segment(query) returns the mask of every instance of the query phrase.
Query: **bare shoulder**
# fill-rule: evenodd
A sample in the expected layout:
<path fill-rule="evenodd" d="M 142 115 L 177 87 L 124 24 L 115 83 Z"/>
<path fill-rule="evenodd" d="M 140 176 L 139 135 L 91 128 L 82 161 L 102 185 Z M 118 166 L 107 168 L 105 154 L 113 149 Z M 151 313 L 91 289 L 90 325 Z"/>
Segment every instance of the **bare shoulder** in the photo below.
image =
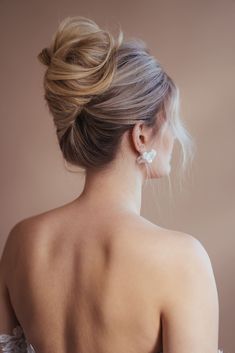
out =
<path fill-rule="evenodd" d="M 161 263 L 170 268 L 175 266 L 177 263 L 182 265 L 186 263 L 201 262 L 210 269 L 211 265 L 211 262 L 207 251 L 199 239 L 190 234 L 183 232 L 162 227 L 155 224 L 142 217 L 136 217 L 136 219 L 128 229 L 129 230 L 134 227 L 135 231 L 139 236 L 135 237 L 135 238 L 139 239 L 142 244 L 149 244 L 153 249 L 152 253 L 158 265 Z"/>
<path fill-rule="evenodd" d="M 210 300 L 214 302 L 214 308 L 216 308 L 217 296 L 217 290 L 215 278 L 211 260 L 207 251 L 201 242 L 197 238 L 190 234 L 173 230 L 163 229 L 159 238 L 159 232 L 156 230 L 158 241 L 157 239 L 158 246 L 156 246 L 155 267 L 157 299 L 161 302 L 162 310 L 167 312 L 171 310 L 175 303 L 184 300 L 186 301 L 187 295 L 192 298 L 194 293 L 197 297 L 200 292 L 213 299 Z M 161 288 L 159 288 L 159 283 L 161 283 Z"/>
<path fill-rule="evenodd" d="M 166 275 L 167 271 L 170 274 L 165 277 L 169 278 L 181 272 L 185 267 L 190 268 L 191 265 L 191 271 L 201 268 L 202 271 L 205 270 L 213 276 L 213 272 L 210 258 L 207 251 L 201 242 L 201 241 L 192 235 L 184 232 L 161 227 L 153 223 L 142 217 L 136 216 L 130 216 L 124 226 L 123 233 L 128 242 L 132 240 L 133 247 L 139 247 L 156 269 L 156 276 Z"/>
<path fill-rule="evenodd" d="M 11 228 L 4 245 L 1 257 L 1 261 L 0 265 L 1 271 L 7 274 L 11 273 L 12 274 L 21 268 L 25 269 L 29 268 L 34 258 L 38 257 L 41 253 L 41 257 L 46 255 L 45 249 L 47 248 L 48 234 L 51 232 L 48 220 L 45 216 L 40 214 L 35 216 L 30 217 L 23 219 L 18 222 Z"/>
<path fill-rule="evenodd" d="M 157 265 L 164 268 L 170 274 L 167 278 L 176 278 L 177 280 L 177 276 L 187 272 L 206 271 L 208 275 L 213 276 L 213 271 L 211 261 L 208 253 L 201 241 L 194 236 L 190 234 L 184 232 L 168 229 L 162 228 L 155 230 L 156 248 L 157 255 L 156 258 Z"/>
<path fill-rule="evenodd" d="M 161 248 L 157 247 L 155 259 L 155 271 L 154 284 L 155 300 L 161 313 L 163 328 L 163 342 L 166 352 L 188 352 L 194 347 L 195 351 L 217 351 L 219 306 L 217 287 L 210 258 L 207 251 L 201 242 L 195 237 L 190 234 L 182 232 L 170 230 L 165 230 L 161 232 L 159 244 L 161 244 Z"/>
<path fill-rule="evenodd" d="M 165 285 L 165 288 L 175 286 L 177 289 L 177 283 L 181 280 L 185 280 L 191 277 L 189 276 L 200 277 L 207 277 L 210 281 L 214 282 L 214 275 L 211 260 L 207 251 L 201 241 L 191 234 L 175 230 L 160 227 L 142 218 L 140 218 L 135 224 L 137 236 L 133 237 L 135 240 L 139 240 L 139 245 L 153 265 L 155 269 L 156 284 L 160 282 Z"/>
<path fill-rule="evenodd" d="M 200 267 L 211 272 L 212 268 L 211 261 L 208 253 L 201 241 L 192 235 L 187 233 L 182 232 L 173 230 L 166 230 L 165 235 L 166 243 L 172 244 L 169 248 L 169 253 L 170 257 L 169 262 L 170 268 L 172 266 L 177 269 L 177 263 L 179 268 L 187 266 L 188 269 L 191 265 L 192 268 Z"/>
<path fill-rule="evenodd" d="M 59 220 L 61 219 L 61 215 L 65 207 L 64 205 L 32 216 L 23 219 L 19 221 L 11 228 L 9 233 L 7 236 L 3 250 L 2 257 L 2 262 L 6 262 L 10 255 L 14 258 L 15 255 L 22 256 L 31 254 L 33 255 L 36 250 L 44 247 L 45 243 L 51 239 L 50 235 L 54 234 L 56 229 L 59 229 Z"/>
<path fill-rule="evenodd" d="M 157 256 L 155 256 L 157 262 L 160 261 L 164 262 L 164 265 L 175 266 L 176 262 L 180 264 L 189 263 L 195 261 L 203 262 L 205 266 L 211 267 L 210 259 L 207 251 L 199 239 L 192 235 L 188 233 L 161 227 L 152 223 L 145 219 L 141 218 L 138 227 L 139 232 L 145 237 L 146 241 L 149 240 L 155 251 Z"/>

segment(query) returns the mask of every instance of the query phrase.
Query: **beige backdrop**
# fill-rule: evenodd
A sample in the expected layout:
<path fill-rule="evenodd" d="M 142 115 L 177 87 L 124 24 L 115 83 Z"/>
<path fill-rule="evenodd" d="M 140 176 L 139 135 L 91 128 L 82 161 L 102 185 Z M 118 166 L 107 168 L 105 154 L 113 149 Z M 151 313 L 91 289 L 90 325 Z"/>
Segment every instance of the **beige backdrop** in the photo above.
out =
<path fill-rule="evenodd" d="M 155 182 L 155 194 L 149 184 L 144 191 L 142 214 L 153 222 L 166 227 L 190 233 L 201 241 L 207 250 L 212 262 L 216 278 L 220 302 L 220 326 L 219 347 L 224 349 L 224 353 L 233 353 L 235 316 L 234 307 L 235 286 L 234 279 L 234 262 L 233 258 L 235 245 L 234 232 L 235 200 L 234 191 L 235 170 L 234 166 L 235 102 L 234 90 L 235 68 L 235 0 L 171 0 L 161 0 L 138 2 L 133 0 L 81 1 L 26 1 L 0 0 L 1 49 L 1 149 L 1 213 L 2 217 L 0 245 L 2 249 L 10 228 L 19 220 L 60 205 L 69 201 L 81 193 L 84 181 L 83 176 L 66 171 L 57 143 L 51 118 L 43 101 L 42 80 L 43 69 L 36 57 L 42 47 L 47 45 L 58 24 L 65 16 L 82 15 L 93 18 L 97 23 L 110 29 L 116 34 L 116 22 L 120 23 L 127 37 L 139 37 L 146 41 L 152 51 L 179 86 L 181 91 L 182 112 L 187 126 L 196 140 L 197 150 L 193 166 L 185 180 L 183 188 L 179 189 L 175 175 L 178 154 L 176 145 L 174 153 L 171 177 L 173 188 L 170 197 L 166 178 Z"/>

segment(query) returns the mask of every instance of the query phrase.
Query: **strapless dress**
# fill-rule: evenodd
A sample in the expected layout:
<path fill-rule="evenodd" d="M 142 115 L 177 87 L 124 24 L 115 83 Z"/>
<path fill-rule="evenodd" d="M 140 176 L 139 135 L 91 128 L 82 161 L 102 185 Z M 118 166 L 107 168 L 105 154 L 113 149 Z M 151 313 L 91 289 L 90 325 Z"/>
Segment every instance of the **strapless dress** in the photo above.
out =
<path fill-rule="evenodd" d="M 32 344 L 29 343 L 26 338 L 23 330 L 21 326 L 17 325 L 13 330 L 13 335 L 7 334 L 0 334 L 0 347 L 3 353 L 36 353 L 35 349 L 33 348 Z M 223 353 L 223 351 L 219 349 L 217 353 Z M 159 352 L 162 353 L 164 352 Z"/>

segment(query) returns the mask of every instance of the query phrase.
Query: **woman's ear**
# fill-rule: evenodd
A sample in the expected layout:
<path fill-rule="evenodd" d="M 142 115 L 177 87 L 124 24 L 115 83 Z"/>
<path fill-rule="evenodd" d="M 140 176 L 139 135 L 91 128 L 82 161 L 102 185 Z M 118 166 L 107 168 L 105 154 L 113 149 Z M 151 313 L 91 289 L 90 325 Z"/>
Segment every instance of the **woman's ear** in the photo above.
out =
<path fill-rule="evenodd" d="M 134 146 L 136 150 L 140 153 L 141 153 L 145 150 L 150 138 L 150 129 L 145 126 L 143 121 L 139 121 L 141 122 L 136 123 L 133 128 L 132 131 L 132 137 Z"/>

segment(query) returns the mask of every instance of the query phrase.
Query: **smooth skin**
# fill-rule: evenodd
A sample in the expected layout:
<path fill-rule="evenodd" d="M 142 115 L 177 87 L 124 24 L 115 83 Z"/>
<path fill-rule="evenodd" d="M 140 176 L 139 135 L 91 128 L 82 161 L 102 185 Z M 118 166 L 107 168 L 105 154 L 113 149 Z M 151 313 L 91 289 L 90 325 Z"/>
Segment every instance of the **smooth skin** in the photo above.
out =
<path fill-rule="evenodd" d="M 145 166 L 135 163 L 139 152 L 155 148 L 158 153 L 152 164 L 151 178 L 159 178 L 170 173 L 170 161 L 174 140 L 169 129 L 165 130 L 161 144 L 158 139 L 151 145 L 151 131 L 139 121 L 130 133 L 124 134 L 120 151 L 114 162 L 105 170 L 87 175 L 83 192 L 74 200 L 60 207 L 20 221 L 11 230 L 7 238 L 0 264 L 0 334 L 5 333 L 11 334 L 13 329 L 17 324 L 21 324 L 28 340 L 33 346 L 37 353 L 118 353 L 122 352 L 145 353 L 197 353 L 218 353 L 218 298 L 216 284 L 210 259 L 201 242 L 189 234 L 160 227 L 140 216 L 142 189 L 143 183 L 146 177 Z"/>

